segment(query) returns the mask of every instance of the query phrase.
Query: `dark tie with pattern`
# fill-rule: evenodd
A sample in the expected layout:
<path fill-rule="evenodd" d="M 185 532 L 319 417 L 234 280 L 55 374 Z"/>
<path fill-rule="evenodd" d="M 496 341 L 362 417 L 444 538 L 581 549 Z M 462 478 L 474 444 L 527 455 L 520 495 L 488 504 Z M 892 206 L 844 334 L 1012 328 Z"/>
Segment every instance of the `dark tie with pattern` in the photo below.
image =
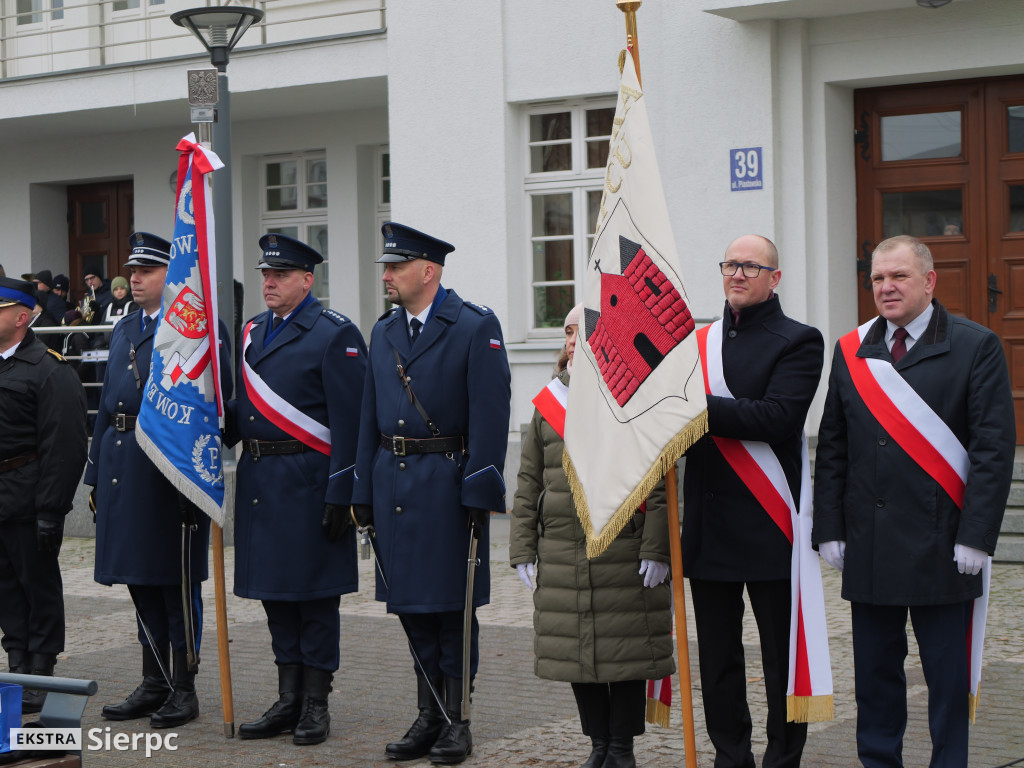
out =
<path fill-rule="evenodd" d="M 411 342 L 414 343 L 418 339 L 423 323 L 417 318 L 412 318 L 410 322 L 411 334 Z"/>
<path fill-rule="evenodd" d="M 891 350 L 891 354 L 894 362 L 897 362 L 907 353 L 906 340 L 909 335 L 905 328 L 897 328 L 893 334 L 893 342 Z"/>
<path fill-rule="evenodd" d="M 284 319 L 275 315 L 272 321 L 272 332 L 277 330 L 280 326 Z"/>

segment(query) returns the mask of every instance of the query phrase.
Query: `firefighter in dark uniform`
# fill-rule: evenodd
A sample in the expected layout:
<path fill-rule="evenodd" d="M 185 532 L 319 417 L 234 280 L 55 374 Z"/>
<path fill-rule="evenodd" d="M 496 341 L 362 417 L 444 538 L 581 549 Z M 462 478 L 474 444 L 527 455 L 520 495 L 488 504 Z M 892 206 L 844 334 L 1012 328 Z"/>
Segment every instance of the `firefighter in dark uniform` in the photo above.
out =
<path fill-rule="evenodd" d="M 71 510 L 87 452 L 85 392 L 75 371 L 28 328 L 36 302 L 36 288 L 29 282 L 0 276 L 0 422 L 5 437 L 0 442 L 0 629 L 11 672 L 50 676 L 65 641 L 65 619 L 61 576 L 58 561 L 65 515 Z M 40 712 L 46 693 L 27 689 L 23 694 L 23 712 Z"/>
<path fill-rule="evenodd" d="M 183 547 L 188 561 L 189 620 L 198 652 L 202 627 L 201 582 L 208 577 L 209 518 L 181 500 L 177 491 L 138 446 L 134 429 L 148 375 L 171 247 L 167 240 L 141 231 L 130 236 L 131 257 L 124 265 L 130 268 L 133 299 L 141 308 L 124 316 L 112 331 L 109 353 L 84 483 L 95 487 L 90 497 L 96 512 L 96 551 L 94 579 L 103 585 L 126 584 L 137 612 L 138 638 L 142 648 L 143 681 L 122 703 L 102 707 L 102 717 L 112 720 L 129 720 L 149 716 L 152 728 L 177 727 L 197 718 L 199 710 L 195 687 L 195 669 L 189 669 L 187 658 L 186 621 L 181 580 Z M 225 399 L 231 393 L 230 358 L 227 328 L 221 323 L 220 368 Z M 183 545 L 183 522 L 187 522 L 185 532 L 188 543 Z"/>
<path fill-rule="evenodd" d="M 461 717 L 463 626 L 467 581 L 467 556 L 472 522 L 481 534 L 473 594 L 473 607 L 489 603 L 488 530 L 489 512 L 506 510 L 503 474 L 510 417 L 510 373 L 500 325 L 492 310 L 464 301 L 439 283 L 445 258 L 454 246 L 402 225 L 390 221 L 384 225 L 383 278 L 389 301 L 396 305 L 377 322 L 372 333 L 357 457 L 353 512 L 360 526 L 375 528 L 384 579 L 377 573 L 377 600 L 386 601 L 388 611 L 399 615 L 423 667 L 413 663 L 418 682 L 419 716 L 403 738 L 386 746 L 387 756 L 401 760 L 429 756 L 433 762 L 460 763 L 473 750 L 468 720 Z M 478 657 L 478 624 L 472 617 L 470 676 L 475 674 Z M 452 724 L 445 722 L 427 680 L 442 697 Z"/>
<path fill-rule="evenodd" d="M 279 698 L 260 719 L 239 726 L 241 739 L 269 738 L 291 730 L 294 744 L 318 744 L 328 737 L 330 721 L 328 703 L 334 673 L 339 667 L 340 595 L 358 590 L 355 535 L 349 510 L 367 349 L 359 329 L 343 315 L 326 308 L 312 296 L 313 270 L 323 257 L 308 245 L 280 234 L 266 234 L 260 240 L 263 296 L 268 309 L 246 324 L 238 376 L 238 398 L 229 405 L 231 444 L 241 437 L 235 504 L 235 595 L 264 601 L 278 675 Z"/>

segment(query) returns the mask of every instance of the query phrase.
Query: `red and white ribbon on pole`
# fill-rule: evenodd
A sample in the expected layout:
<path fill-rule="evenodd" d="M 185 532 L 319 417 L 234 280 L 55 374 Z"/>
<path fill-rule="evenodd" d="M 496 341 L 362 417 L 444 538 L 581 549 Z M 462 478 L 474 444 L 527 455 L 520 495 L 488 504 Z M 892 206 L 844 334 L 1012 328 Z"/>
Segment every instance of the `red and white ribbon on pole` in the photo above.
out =
<path fill-rule="evenodd" d="M 953 432 L 887 360 L 857 357 L 857 353 L 875 318 L 840 338 L 840 347 L 855 388 L 868 409 L 881 426 L 918 465 L 943 488 L 958 507 L 962 509 L 970 463 L 967 451 Z M 982 566 L 983 593 L 972 602 L 972 615 L 967 638 L 969 666 L 969 710 L 971 722 L 975 720 L 979 693 L 992 561 L 991 555 Z"/>
<path fill-rule="evenodd" d="M 565 419 L 569 388 L 556 377 L 533 399 L 533 403 L 542 416 L 552 427 L 560 437 L 564 439 Z"/>
<path fill-rule="evenodd" d="M 806 438 L 802 439 L 802 470 L 799 508 L 794 502 L 784 470 L 771 447 L 764 442 L 712 437 L 726 460 L 793 546 L 791 565 L 791 614 L 789 678 L 787 692 L 788 720 L 798 722 L 824 721 L 833 719 L 833 689 L 822 583 L 818 556 L 811 547 L 812 505 L 810 469 Z M 696 331 L 707 394 L 733 399 L 724 377 L 721 354 L 722 340 L 722 320 Z"/>
<path fill-rule="evenodd" d="M 305 414 L 271 389 L 269 385 L 251 368 L 246 359 L 246 352 L 251 342 L 250 332 L 253 324 L 251 320 L 245 328 L 241 358 L 243 377 L 251 402 L 263 416 L 288 434 L 314 450 L 329 456 L 331 452 L 331 436 L 329 428 Z"/>

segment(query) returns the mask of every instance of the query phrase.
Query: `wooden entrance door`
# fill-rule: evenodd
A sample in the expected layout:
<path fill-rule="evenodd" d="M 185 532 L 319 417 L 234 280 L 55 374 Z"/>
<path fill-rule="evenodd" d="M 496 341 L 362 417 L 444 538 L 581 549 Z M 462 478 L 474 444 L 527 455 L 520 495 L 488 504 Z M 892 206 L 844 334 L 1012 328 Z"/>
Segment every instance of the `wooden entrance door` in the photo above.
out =
<path fill-rule="evenodd" d="M 84 296 L 83 277 L 93 272 L 107 281 L 119 274 L 129 275 L 122 266 L 129 256 L 128 239 L 134 228 L 133 201 L 133 181 L 122 181 L 70 186 L 67 190 L 69 218 L 69 273 L 74 301 L 78 303 Z"/>
<path fill-rule="evenodd" d="M 868 89 L 855 93 L 858 251 L 857 263 L 859 316 L 862 323 L 877 314 L 868 280 L 871 252 L 882 239 L 899 234 L 914 235 L 927 243 L 933 255 L 938 279 L 935 295 L 950 311 L 993 329 L 1003 339 L 1014 392 L 1018 439 L 1024 443 L 1024 77 L 1011 77 Z"/>

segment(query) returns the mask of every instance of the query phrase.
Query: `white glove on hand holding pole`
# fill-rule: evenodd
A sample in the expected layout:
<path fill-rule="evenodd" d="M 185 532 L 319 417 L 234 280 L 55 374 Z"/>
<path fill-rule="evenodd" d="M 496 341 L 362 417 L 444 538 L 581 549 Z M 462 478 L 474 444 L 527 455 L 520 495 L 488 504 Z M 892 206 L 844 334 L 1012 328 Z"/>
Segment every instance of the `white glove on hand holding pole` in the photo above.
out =
<path fill-rule="evenodd" d="M 957 564 L 958 571 L 962 574 L 973 575 L 978 574 L 989 555 L 985 552 L 960 544 L 955 544 L 954 549 L 954 560 Z"/>
<path fill-rule="evenodd" d="M 669 564 L 657 561 L 642 559 L 639 571 L 639 574 L 644 576 L 644 587 L 654 587 L 659 585 L 664 582 L 669 572 L 670 568 Z"/>
<path fill-rule="evenodd" d="M 524 563 L 516 566 L 519 577 L 525 586 L 532 591 L 536 588 L 536 569 L 534 563 Z"/>
<path fill-rule="evenodd" d="M 832 567 L 838 571 L 843 572 L 844 564 L 846 541 L 832 541 L 830 542 L 825 542 L 819 545 L 819 553 L 824 560 Z"/>

